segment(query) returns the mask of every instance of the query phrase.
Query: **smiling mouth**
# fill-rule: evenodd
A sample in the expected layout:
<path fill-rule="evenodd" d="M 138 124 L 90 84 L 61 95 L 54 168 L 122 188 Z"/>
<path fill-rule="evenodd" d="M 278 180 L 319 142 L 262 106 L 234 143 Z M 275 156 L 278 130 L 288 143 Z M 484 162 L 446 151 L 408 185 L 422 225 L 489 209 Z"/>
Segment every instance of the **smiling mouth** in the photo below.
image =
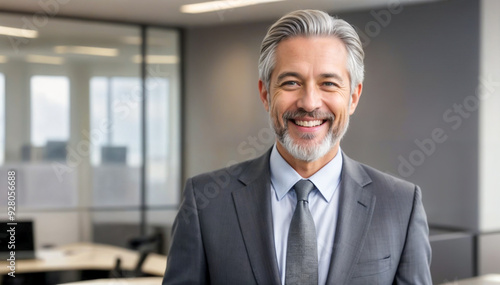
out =
<path fill-rule="evenodd" d="M 290 121 L 292 122 L 296 125 L 303 127 L 316 127 L 321 125 L 325 123 L 328 120 L 296 120 L 292 119 Z"/>

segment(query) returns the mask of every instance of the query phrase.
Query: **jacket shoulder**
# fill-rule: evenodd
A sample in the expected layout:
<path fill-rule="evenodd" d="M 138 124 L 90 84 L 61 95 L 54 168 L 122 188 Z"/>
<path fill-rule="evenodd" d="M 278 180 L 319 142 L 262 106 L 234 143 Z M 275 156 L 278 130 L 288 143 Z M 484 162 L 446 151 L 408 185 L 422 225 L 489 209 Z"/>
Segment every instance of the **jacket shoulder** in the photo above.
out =
<path fill-rule="evenodd" d="M 416 186 L 414 183 L 404 180 L 390 173 L 383 172 L 379 170 L 365 164 L 360 163 L 362 168 L 364 169 L 373 180 L 375 182 L 386 184 L 389 186 L 408 189 L 407 188 L 414 190 Z"/>
<path fill-rule="evenodd" d="M 220 188 L 225 188 L 230 185 L 233 187 L 237 184 L 245 184 L 257 179 L 269 176 L 269 159 L 270 151 L 257 158 L 245 161 L 229 166 L 194 176 L 189 179 L 195 185 L 213 185 L 210 183 L 216 183 Z"/>
<path fill-rule="evenodd" d="M 350 164 L 349 169 L 353 172 L 357 172 L 357 175 L 362 177 L 364 183 L 369 184 L 369 188 L 376 192 L 397 195 L 409 196 L 409 198 L 414 196 L 418 186 L 411 182 L 401 179 L 390 173 L 383 172 L 370 166 L 363 163 L 358 162 L 345 156 L 345 163 Z"/>

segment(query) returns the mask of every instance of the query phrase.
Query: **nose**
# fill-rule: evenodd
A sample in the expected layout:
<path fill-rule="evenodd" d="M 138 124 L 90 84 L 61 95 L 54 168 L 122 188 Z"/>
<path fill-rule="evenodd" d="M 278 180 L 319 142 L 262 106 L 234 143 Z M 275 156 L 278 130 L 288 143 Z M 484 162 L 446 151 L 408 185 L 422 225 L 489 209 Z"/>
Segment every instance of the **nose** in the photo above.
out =
<path fill-rule="evenodd" d="M 303 89 L 303 91 L 300 95 L 300 97 L 297 102 L 297 107 L 303 109 L 308 112 L 311 112 L 321 107 L 321 101 L 322 103 L 320 91 L 313 87 L 308 87 Z"/>

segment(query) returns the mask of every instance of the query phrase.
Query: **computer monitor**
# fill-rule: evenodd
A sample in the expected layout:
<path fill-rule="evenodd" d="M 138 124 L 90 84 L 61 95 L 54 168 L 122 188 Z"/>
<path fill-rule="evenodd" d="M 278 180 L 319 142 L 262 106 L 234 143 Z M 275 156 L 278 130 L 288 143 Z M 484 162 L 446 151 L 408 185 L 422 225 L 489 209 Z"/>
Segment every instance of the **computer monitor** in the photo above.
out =
<path fill-rule="evenodd" d="M 0 221 L 0 258 L 3 260 L 7 259 L 11 256 L 11 252 L 15 252 L 15 259 L 34 259 L 35 255 L 33 221 L 16 221 L 12 222 L 8 221 Z"/>
<path fill-rule="evenodd" d="M 101 149 L 101 163 L 104 164 L 126 164 L 127 162 L 127 147 L 125 146 L 102 146 Z"/>
<path fill-rule="evenodd" d="M 65 141 L 47 141 L 46 143 L 44 155 L 44 160 L 49 161 L 66 161 L 67 152 L 66 148 L 67 146 L 67 142 Z"/>

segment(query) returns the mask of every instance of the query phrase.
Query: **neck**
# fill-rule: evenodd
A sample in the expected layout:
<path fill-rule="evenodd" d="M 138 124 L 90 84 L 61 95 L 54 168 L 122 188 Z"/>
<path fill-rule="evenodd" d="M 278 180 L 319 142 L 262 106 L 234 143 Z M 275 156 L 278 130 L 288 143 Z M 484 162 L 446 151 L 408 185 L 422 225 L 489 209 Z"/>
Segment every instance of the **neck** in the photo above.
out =
<path fill-rule="evenodd" d="M 322 157 L 314 161 L 309 162 L 297 159 L 290 154 L 281 144 L 280 142 L 277 142 L 277 149 L 280 154 L 285 160 L 301 177 L 305 178 L 309 178 L 323 167 L 333 159 L 337 155 L 339 148 L 339 143 L 335 144 L 333 148 L 326 154 Z"/>

